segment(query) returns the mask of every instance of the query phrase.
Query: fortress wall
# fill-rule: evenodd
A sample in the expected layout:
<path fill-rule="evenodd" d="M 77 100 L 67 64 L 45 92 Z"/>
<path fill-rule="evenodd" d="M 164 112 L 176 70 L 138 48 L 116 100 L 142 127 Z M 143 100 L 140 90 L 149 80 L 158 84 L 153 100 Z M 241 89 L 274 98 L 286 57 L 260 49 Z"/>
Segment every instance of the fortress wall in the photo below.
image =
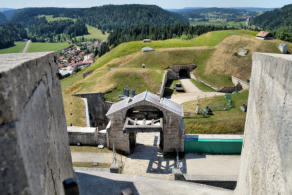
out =
<path fill-rule="evenodd" d="M 60 83 L 57 77 L 57 67 L 54 53 L 32 53 L 28 54 L 6 54 L 0 55 L 0 157 L 0 190 L 2 194 L 64 194 L 62 182 L 65 179 L 73 177 L 73 172 L 67 131 Z"/>
<path fill-rule="evenodd" d="M 112 103 L 105 101 L 104 94 L 102 93 L 86 93 L 82 94 L 75 94 L 74 96 L 78 97 L 87 98 L 88 105 L 89 119 L 90 123 L 90 127 L 96 127 L 105 128 L 108 123 L 108 120 L 105 115 L 109 109 L 112 104 Z"/>
<path fill-rule="evenodd" d="M 292 194 L 292 55 L 268 54 L 256 53 L 253 57 L 253 63 L 248 106 L 247 117 L 245 127 L 245 135 L 241 160 L 240 173 L 238 182 L 238 186 L 236 190 L 237 194 Z"/>

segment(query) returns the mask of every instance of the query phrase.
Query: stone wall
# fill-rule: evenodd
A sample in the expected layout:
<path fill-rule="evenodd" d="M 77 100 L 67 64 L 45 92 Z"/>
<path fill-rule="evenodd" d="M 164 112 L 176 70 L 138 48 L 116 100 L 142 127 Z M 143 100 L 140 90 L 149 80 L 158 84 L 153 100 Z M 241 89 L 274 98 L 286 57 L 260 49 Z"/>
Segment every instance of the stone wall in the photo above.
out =
<path fill-rule="evenodd" d="M 106 102 L 104 98 L 104 94 L 102 93 L 85 93 L 83 94 L 75 94 L 74 96 L 85 98 L 87 98 L 88 107 L 90 126 L 93 127 L 98 127 L 101 129 L 105 128 L 108 123 L 108 120 L 105 115 L 109 109 L 112 104 L 111 102 Z"/>
<path fill-rule="evenodd" d="M 166 70 L 168 71 L 165 71 L 161 86 L 160 93 L 160 98 L 164 97 L 165 88 L 167 84 L 169 81 L 178 79 L 178 78 L 175 72 L 171 70 Z"/>
<path fill-rule="evenodd" d="M 69 126 L 68 125 L 67 130 L 68 132 L 70 145 L 75 145 L 79 144 L 84 145 L 97 145 L 98 136 L 96 128 L 85 127 Z"/>
<path fill-rule="evenodd" d="M 57 67 L 54 53 L 31 53 L 29 54 L 6 54 L 0 55 L 0 157 L 0 188 L 1 194 L 30 194 L 34 195 L 45 194 L 64 194 L 62 183 L 64 179 L 73 177 L 73 172 L 67 131 L 60 83 L 57 77 Z"/>
<path fill-rule="evenodd" d="M 246 82 L 241 80 L 242 79 L 240 79 L 236 77 L 232 76 L 232 81 L 235 86 L 239 84 L 242 86 L 242 89 L 248 89 L 249 87 L 249 83 Z"/>
<path fill-rule="evenodd" d="M 196 65 L 175 65 L 173 66 L 169 66 L 169 67 L 172 71 L 176 73 L 177 79 L 181 76 L 179 74 L 181 70 L 186 70 L 188 73 L 189 75 L 196 67 Z"/>
<path fill-rule="evenodd" d="M 268 54 L 256 53 L 253 57 L 253 63 L 249 97 L 247 117 L 245 127 L 245 133 L 238 184 L 238 186 L 236 190 L 237 194 L 292 194 L 292 55 Z"/>

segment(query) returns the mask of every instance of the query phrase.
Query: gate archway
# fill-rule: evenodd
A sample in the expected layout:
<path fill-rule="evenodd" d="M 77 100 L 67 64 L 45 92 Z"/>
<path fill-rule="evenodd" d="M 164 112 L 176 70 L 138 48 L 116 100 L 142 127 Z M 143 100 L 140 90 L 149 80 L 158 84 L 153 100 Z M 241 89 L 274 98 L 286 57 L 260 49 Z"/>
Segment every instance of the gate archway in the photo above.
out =
<path fill-rule="evenodd" d="M 162 111 L 155 107 L 153 106 L 146 105 L 142 106 L 139 106 L 133 107 L 128 110 L 126 114 L 126 121 L 123 130 L 125 133 L 129 133 L 129 138 L 130 152 L 133 153 L 136 145 L 136 137 L 137 133 L 146 133 L 159 132 L 160 134 L 160 141 L 159 145 L 163 150 L 163 117 L 164 115 Z"/>

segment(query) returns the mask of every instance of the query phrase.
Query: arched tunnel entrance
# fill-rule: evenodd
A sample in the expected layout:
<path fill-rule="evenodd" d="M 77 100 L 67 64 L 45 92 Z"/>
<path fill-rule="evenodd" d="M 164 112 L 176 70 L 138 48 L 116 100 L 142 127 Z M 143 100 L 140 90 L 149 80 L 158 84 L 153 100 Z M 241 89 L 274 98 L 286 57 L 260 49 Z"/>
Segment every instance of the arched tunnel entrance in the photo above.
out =
<path fill-rule="evenodd" d="M 182 78 L 189 78 L 190 77 L 190 73 L 188 69 L 180 69 L 179 72 L 179 77 Z"/>
<path fill-rule="evenodd" d="M 160 138 L 159 146 L 163 149 L 163 112 L 156 108 L 152 106 L 144 105 L 146 106 L 140 106 L 134 107 L 128 110 L 126 116 L 126 120 L 124 128 L 124 133 L 129 133 L 129 137 L 130 151 L 132 154 L 135 150 L 137 134 L 139 134 L 139 137 L 142 138 L 144 133 L 158 133 Z M 158 136 L 155 136 L 153 142 L 154 140 L 154 146 L 158 141 Z M 149 140 L 149 136 L 147 136 L 148 138 Z M 142 140 L 144 139 L 140 139 L 138 140 Z"/>

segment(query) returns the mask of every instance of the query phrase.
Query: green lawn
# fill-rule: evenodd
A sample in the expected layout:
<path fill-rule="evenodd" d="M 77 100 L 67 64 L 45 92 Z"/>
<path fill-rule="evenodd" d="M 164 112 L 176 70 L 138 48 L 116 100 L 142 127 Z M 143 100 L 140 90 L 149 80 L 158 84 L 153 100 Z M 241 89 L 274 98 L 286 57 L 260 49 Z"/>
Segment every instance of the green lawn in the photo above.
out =
<path fill-rule="evenodd" d="M 15 46 L 8 48 L 4 49 L 0 49 L 0 54 L 11 53 L 21 53 L 23 50 L 26 44 L 26 42 L 15 42 Z"/>
<path fill-rule="evenodd" d="M 197 87 L 201 90 L 205 92 L 214 92 L 215 90 L 211 88 L 200 82 L 193 79 L 190 80 L 197 86 L 195 87 Z"/>
<path fill-rule="evenodd" d="M 142 64 L 145 64 L 147 69 L 158 69 L 162 70 L 167 68 L 172 65 L 184 65 L 199 64 L 208 59 L 205 58 L 210 56 L 206 55 L 214 50 L 213 49 L 209 49 L 204 47 L 205 48 L 188 48 L 180 49 L 182 48 L 172 49 L 160 49 L 154 52 L 142 53 L 133 59 L 123 65 L 123 67 L 131 67 L 140 68 Z"/>
<path fill-rule="evenodd" d="M 90 34 L 86 35 L 83 36 L 84 38 L 86 40 L 96 39 L 101 40 L 107 40 L 107 37 L 110 35 L 107 33 L 103 34 L 102 31 L 92 26 L 88 25 L 86 25 L 89 33 Z M 77 36 L 79 37 L 75 37 L 78 39 L 80 39 L 82 36 Z"/>
<path fill-rule="evenodd" d="M 185 115 L 185 119 L 186 133 L 189 134 L 243 134 L 245 122 L 246 114 L 239 109 L 242 104 L 247 104 L 248 96 L 248 91 L 243 91 L 239 93 L 231 95 L 233 103 L 233 108 L 227 111 L 224 111 L 224 104 L 228 104 L 225 96 L 221 96 L 209 98 L 201 99 L 200 98 L 199 103 L 202 110 L 208 105 L 213 111 L 214 115 L 207 118 L 205 118 L 201 115 L 197 115 L 194 113 L 196 106 L 198 102 L 194 101 L 188 102 L 183 104 Z"/>
<path fill-rule="evenodd" d="M 64 49 L 70 46 L 69 43 L 65 42 L 61 43 L 47 43 L 37 42 L 34 42 L 30 43 L 27 53 L 28 52 L 42 52 L 55 51 L 59 51 Z"/>

